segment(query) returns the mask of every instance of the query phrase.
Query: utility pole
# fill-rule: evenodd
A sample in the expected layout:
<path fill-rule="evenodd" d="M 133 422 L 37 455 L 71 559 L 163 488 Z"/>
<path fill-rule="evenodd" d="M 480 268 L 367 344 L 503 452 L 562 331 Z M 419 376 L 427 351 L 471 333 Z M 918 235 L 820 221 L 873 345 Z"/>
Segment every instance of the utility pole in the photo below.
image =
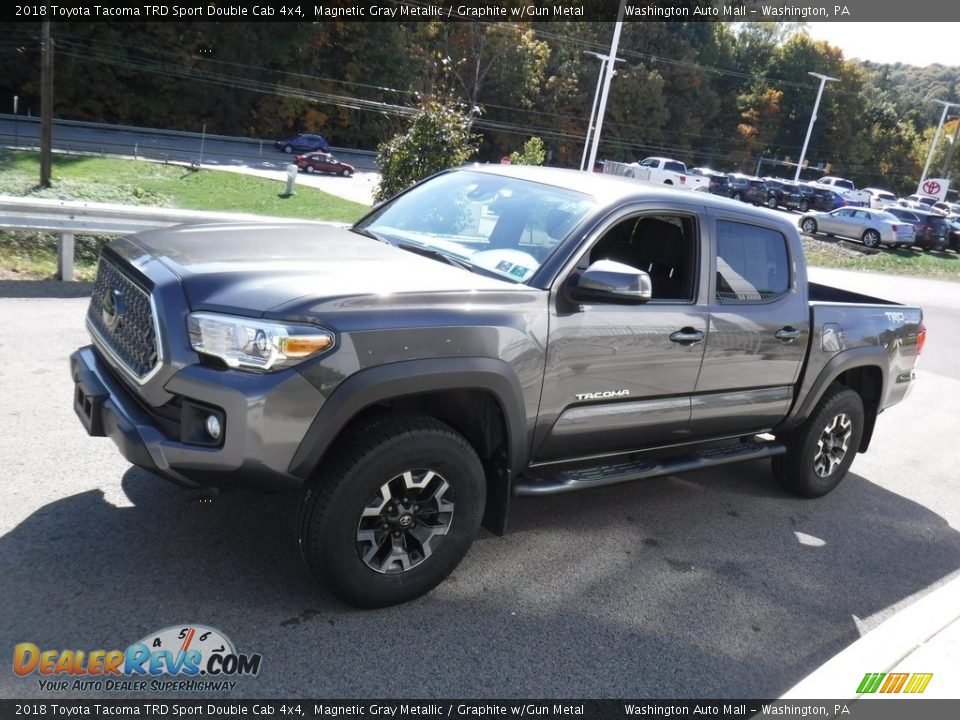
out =
<path fill-rule="evenodd" d="M 803 146 L 798 163 L 794 179 L 795 182 L 799 181 L 800 174 L 802 169 L 813 127 L 817 117 L 817 112 L 825 85 L 826 81 L 838 81 L 838 79 L 826 76 L 818 73 L 808 72 L 808 75 L 819 78 L 820 82 L 819 88 L 811 116 Z"/>
<path fill-rule="evenodd" d="M 948 112 L 951 107 L 960 107 L 960 103 L 953 103 L 940 100 L 933 100 L 934 103 L 942 104 L 944 106 L 942 114 L 929 150 L 927 159 L 918 186 L 917 194 L 922 193 L 922 186 L 927 177 L 927 173 L 929 169 L 936 146 L 938 142 L 940 133 Z"/>
<path fill-rule="evenodd" d="M 610 86 L 614 74 L 615 64 L 613 60 L 617 57 L 620 35 L 622 30 L 625 0 L 620 0 L 619 8 L 610 50 L 606 64 L 604 81 L 590 155 L 587 169 L 591 171 L 595 165 Z"/>
<path fill-rule="evenodd" d="M 609 58 L 605 55 L 591 51 L 584 50 L 583 52 L 593 56 L 601 60 L 601 64 L 598 77 L 598 80 L 592 104 L 591 110 L 580 167 L 581 171 L 585 170 L 588 155 L 591 146 L 590 141 L 591 135 L 594 130 L 594 122 L 597 110 L 597 106 L 605 74 L 605 69 Z M 616 57 L 615 62 L 623 62 L 624 60 Z"/>
<path fill-rule="evenodd" d="M 952 116 L 952 119 L 957 120 L 957 123 L 950 147 L 947 151 L 942 168 L 940 177 L 950 179 L 950 169 L 954 154 L 956 150 L 957 144 L 960 139 L 960 116 Z"/>
<path fill-rule="evenodd" d="M 54 95 L 53 90 L 53 43 L 50 32 L 50 20 L 44 20 L 42 24 L 41 57 L 41 126 L 40 149 L 41 153 L 40 164 L 40 187 L 47 188 L 51 187 L 52 143 L 52 123 Z"/>

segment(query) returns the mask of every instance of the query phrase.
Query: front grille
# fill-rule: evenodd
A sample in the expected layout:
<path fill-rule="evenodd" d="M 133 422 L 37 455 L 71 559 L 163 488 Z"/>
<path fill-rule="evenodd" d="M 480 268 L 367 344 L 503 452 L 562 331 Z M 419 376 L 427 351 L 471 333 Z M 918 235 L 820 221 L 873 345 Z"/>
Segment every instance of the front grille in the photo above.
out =
<path fill-rule="evenodd" d="M 143 380 L 159 363 L 158 340 L 149 293 L 122 272 L 106 257 L 101 257 L 87 317 L 90 325 L 107 350 L 115 356 L 136 379 Z"/>

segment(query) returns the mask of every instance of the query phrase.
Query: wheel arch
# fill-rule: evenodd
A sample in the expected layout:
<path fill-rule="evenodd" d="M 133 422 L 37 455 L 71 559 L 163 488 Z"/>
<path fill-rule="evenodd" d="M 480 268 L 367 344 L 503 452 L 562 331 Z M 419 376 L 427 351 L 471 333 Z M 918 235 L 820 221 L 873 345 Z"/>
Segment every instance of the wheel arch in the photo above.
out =
<path fill-rule="evenodd" d="M 487 502 L 484 525 L 500 535 L 505 529 L 513 476 L 526 465 L 529 446 L 526 414 L 520 384 L 510 365 L 500 360 L 488 358 L 450 358 L 399 362 L 358 372 L 347 379 L 331 394 L 311 424 L 290 464 L 289 473 L 306 481 L 312 477 L 341 439 L 379 414 L 426 414 L 448 424 L 467 439 L 481 458 L 488 481 Z"/>
<path fill-rule="evenodd" d="M 804 422 L 815 410 L 828 388 L 835 384 L 846 386 L 859 394 L 864 406 L 864 429 L 858 452 L 864 452 L 868 449 L 887 382 L 887 356 L 882 348 L 875 346 L 848 349 L 833 357 L 820 372 L 810 386 L 805 395 L 794 407 L 790 414 L 773 432 L 791 431 Z"/>

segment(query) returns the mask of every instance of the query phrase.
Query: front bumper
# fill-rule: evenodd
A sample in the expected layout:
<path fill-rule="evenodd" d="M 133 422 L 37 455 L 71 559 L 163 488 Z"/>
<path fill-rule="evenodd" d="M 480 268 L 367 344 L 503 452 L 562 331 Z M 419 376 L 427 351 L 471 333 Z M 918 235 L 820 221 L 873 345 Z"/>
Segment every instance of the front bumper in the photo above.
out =
<path fill-rule="evenodd" d="M 259 375 L 193 365 L 181 369 L 166 381 L 163 388 L 182 402 L 185 428 L 187 409 L 199 405 L 214 408 L 224 418 L 222 443 L 215 447 L 193 443 L 176 418 L 162 417 L 124 383 L 94 346 L 85 346 L 71 355 L 71 374 L 75 384 L 74 409 L 89 435 L 110 437 L 128 461 L 184 486 L 246 487 L 271 493 L 297 489 L 304 481 L 288 472 L 292 458 L 323 402 L 323 396 L 296 371 Z"/>

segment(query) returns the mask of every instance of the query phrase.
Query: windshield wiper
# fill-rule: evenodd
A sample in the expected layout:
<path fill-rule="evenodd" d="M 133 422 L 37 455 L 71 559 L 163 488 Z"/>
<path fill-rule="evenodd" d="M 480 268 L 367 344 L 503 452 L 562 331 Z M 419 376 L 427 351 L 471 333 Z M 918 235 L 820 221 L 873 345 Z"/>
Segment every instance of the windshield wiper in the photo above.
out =
<path fill-rule="evenodd" d="M 435 249 L 410 243 L 398 242 L 394 246 L 432 259 L 441 261 L 453 266 L 470 271 L 473 271 L 473 266 L 467 262 Z"/>
<path fill-rule="evenodd" d="M 348 229 L 352 231 L 359 234 L 385 244 L 390 244 L 387 240 L 380 236 L 365 228 L 355 226 Z"/>

